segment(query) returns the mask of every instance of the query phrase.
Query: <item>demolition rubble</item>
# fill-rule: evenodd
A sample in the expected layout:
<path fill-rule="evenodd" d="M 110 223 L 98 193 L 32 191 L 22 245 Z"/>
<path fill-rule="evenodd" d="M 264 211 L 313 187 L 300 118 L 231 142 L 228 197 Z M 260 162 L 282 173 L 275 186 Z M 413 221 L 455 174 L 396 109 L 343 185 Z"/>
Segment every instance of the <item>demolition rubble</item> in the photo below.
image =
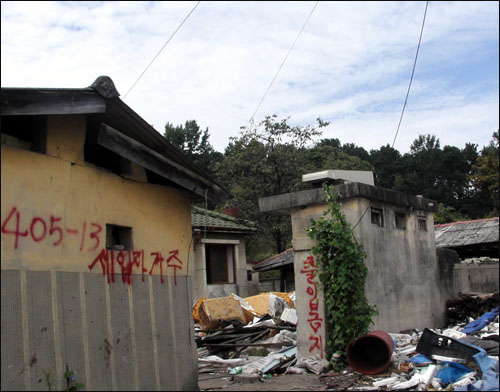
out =
<path fill-rule="evenodd" d="M 498 294 L 461 295 L 459 299 L 447 302 L 448 327 L 441 329 L 431 329 L 404 331 L 400 333 L 387 333 L 383 331 L 373 331 L 354 340 L 347 348 L 348 367 L 340 372 L 333 371 L 327 361 L 308 358 L 297 358 L 297 342 L 296 327 L 298 322 L 296 308 L 295 293 L 270 292 L 251 297 L 241 298 L 232 293 L 229 297 L 211 299 L 201 298 L 193 308 L 196 341 L 198 349 L 200 390 L 205 390 L 201 382 L 216 379 L 224 380 L 227 384 L 213 389 L 235 386 L 243 382 L 258 383 L 245 390 L 262 389 L 276 377 L 285 377 L 289 374 L 317 374 L 322 387 L 314 390 L 455 390 L 467 391 L 499 389 L 499 319 Z"/>

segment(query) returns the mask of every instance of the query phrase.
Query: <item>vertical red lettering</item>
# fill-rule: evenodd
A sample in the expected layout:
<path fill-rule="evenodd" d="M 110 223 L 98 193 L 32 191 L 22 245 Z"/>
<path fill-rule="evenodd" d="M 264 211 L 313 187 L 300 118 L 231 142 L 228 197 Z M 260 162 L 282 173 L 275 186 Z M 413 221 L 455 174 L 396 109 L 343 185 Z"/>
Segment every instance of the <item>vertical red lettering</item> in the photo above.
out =
<path fill-rule="evenodd" d="M 59 227 L 56 226 L 56 223 L 62 220 L 62 218 L 51 215 L 50 217 L 50 221 L 49 234 L 51 237 L 54 233 L 58 232 L 59 233 L 59 237 L 57 241 L 53 242 L 53 246 L 57 246 L 62 242 L 63 238 L 63 230 Z"/>
<path fill-rule="evenodd" d="M 107 271 L 107 266 L 109 255 L 106 249 L 103 249 L 88 267 L 90 271 L 91 270 L 92 270 L 97 262 L 100 262 L 103 273 L 103 275 L 105 275 Z"/>
<path fill-rule="evenodd" d="M 178 284 L 177 283 L 176 278 L 176 271 L 177 269 L 181 269 L 183 263 L 177 256 L 179 252 L 178 250 L 173 250 L 175 251 L 170 251 L 169 254 L 171 255 L 167 260 L 167 266 L 171 268 L 174 268 L 174 285 Z M 180 264 L 181 265 L 173 264 L 176 262 Z"/>
<path fill-rule="evenodd" d="M 158 264 L 160 265 L 160 269 L 161 283 L 163 284 L 164 282 L 162 270 L 162 263 L 164 260 L 160 252 L 153 252 L 151 253 L 152 257 L 154 254 L 155 258 L 155 259 L 152 266 L 150 271 L 149 274 L 152 275 L 152 272 L 156 264 Z"/>
<path fill-rule="evenodd" d="M 99 234 L 102 230 L 102 226 L 98 224 L 93 222 L 92 224 L 91 222 L 91 226 L 93 226 L 97 229 L 90 233 L 90 238 L 95 240 L 95 245 L 91 248 L 87 249 L 90 251 L 97 249 L 100 243 Z"/>
<path fill-rule="evenodd" d="M 20 213 L 21 212 L 17 211 L 17 207 L 13 207 L 10 212 L 9 214 L 2 224 L 1 228 L 1 232 L 5 234 L 13 234 L 15 237 L 15 244 L 14 249 L 18 249 L 18 241 L 20 236 L 24 237 L 28 236 L 28 230 L 21 232 L 19 227 L 20 225 Z M 15 213 L 15 218 L 16 220 L 15 225 L 15 229 L 14 231 L 7 229 L 7 226 L 10 220 Z"/>
<path fill-rule="evenodd" d="M 46 235 L 47 229 L 46 223 L 45 222 L 42 218 L 38 217 L 34 217 L 32 220 L 30 227 L 30 232 L 32 239 L 36 242 L 38 242 L 44 239 Z M 41 235 L 37 237 L 35 234 L 35 232 L 34 228 L 37 222 L 41 222 L 43 229 L 43 231 Z"/>

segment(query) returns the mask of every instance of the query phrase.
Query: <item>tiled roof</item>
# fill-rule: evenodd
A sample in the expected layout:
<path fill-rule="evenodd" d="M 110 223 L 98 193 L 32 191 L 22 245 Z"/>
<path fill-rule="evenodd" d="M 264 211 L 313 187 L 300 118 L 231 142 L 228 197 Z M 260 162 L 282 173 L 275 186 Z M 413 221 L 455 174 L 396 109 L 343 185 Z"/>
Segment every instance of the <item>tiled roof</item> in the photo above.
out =
<path fill-rule="evenodd" d="M 285 265 L 293 264 L 294 257 L 294 253 L 293 248 L 284 251 L 267 259 L 262 261 L 253 267 L 254 270 L 260 271 L 264 271 L 278 268 Z"/>
<path fill-rule="evenodd" d="M 499 239 L 499 217 L 472 221 L 463 221 L 445 224 L 435 225 L 435 231 L 436 247 L 440 248 L 445 246 L 449 248 L 470 245 L 488 243 L 498 243 Z"/>
<path fill-rule="evenodd" d="M 232 217 L 223 213 L 204 209 L 196 206 L 191 206 L 191 212 L 192 228 L 206 228 L 207 231 L 227 231 L 251 234 L 258 232 L 259 230 L 253 222 Z"/>

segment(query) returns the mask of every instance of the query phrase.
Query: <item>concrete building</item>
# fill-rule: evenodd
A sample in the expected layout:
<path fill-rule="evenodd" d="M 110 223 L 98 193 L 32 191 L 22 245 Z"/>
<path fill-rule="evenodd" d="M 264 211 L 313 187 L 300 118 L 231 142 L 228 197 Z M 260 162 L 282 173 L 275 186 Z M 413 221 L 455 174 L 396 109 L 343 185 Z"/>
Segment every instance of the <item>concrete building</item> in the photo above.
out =
<path fill-rule="evenodd" d="M 366 179 L 355 172 L 340 176 L 335 175 L 335 171 L 329 171 L 321 175 L 309 176 L 314 187 L 308 190 L 259 199 L 260 212 L 291 215 L 292 225 L 296 299 L 299 320 L 307 320 L 298 323 L 298 355 L 304 357 L 323 357 L 327 335 L 323 296 L 313 271 L 317 267 L 311 252 L 314 243 L 308 236 L 306 230 L 310 224 L 310 219 L 320 218 L 326 208 L 324 190 L 319 186 L 324 182 L 331 183 L 341 198 L 341 210 L 350 224 L 356 239 L 363 246 L 367 256 L 365 263 L 368 269 L 365 291 L 369 303 L 376 306 L 379 313 L 372 328 L 393 332 L 399 332 L 405 329 L 443 326 L 445 308 L 440 298 L 438 266 L 436 260 L 433 217 L 437 205 L 431 200 L 385 189 L 357 181 Z"/>
<path fill-rule="evenodd" d="M 248 271 L 252 272 L 251 265 L 247 262 L 245 240 L 247 236 L 257 233 L 259 229 L 251 222 L 239 219 L 235 209 L 228 209 L 223 213 L 208 210 L 193 206 L 191 214 L 193 231 L 195 278 L 193 288 L 193 301 L 196 302 L 200 298 L 205 297 L 209 298 L 224 297 L 234 293 L 242 297 L 258 294 L 258 277 Z"/>
<path fill-rule="evenodd" d="M 120 99 L 111 79 L 101 76 L 91 87 L 77 89 L 31 88 L 1 88 L 1 95 L 1 390 L 47 390 L 46 372 L 50 372 L 55 391 L 66 387 L 65 370 L 73 371 L 77 382 L 85 384 L 85 390 L 197 390 L 198 365 L 191 313 L 193 262 L 190 203 L 194 199 L 224 200 L 229 195 Z"/>

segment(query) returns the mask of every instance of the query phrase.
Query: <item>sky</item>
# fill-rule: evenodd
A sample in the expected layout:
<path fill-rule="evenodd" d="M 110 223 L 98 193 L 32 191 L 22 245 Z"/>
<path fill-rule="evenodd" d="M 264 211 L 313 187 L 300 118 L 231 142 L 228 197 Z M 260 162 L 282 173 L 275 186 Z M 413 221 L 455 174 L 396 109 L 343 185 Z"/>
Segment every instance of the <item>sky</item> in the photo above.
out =
<path fill-rule="evenodd" d="M 343 143 L 353 143 L 369 151 L 393 143 L 407 93 L 427 2 L 377 1 L 364 2 L 310 1 L 201 1 L 161 2 L 107 1 L 49 2 L 1 1 L 1 87 L 37 87 L 78 88 L 89 87 L 100 74 L 111 77 L 124 102 L 162 134 L 167 122 L 178 125 L 194 119 L 203 130 L 208 127 L 211 145 L 222 153 L 232 137 L 239 137 L 242 126 L 248 126 L 255 111 L 254 124 L 258 125 L 266 116 L 275 114 L 294 126 L 317 125 L 316 118 L 330 122 L 319 138 L 338 138 Z M 462 149 L 466 143 L 477 143 L 479 150 L 488 144 L 499 127 L 499 1 L 431 1 L 428 5 L 422 37 L 410 92 L 394 147 L 403 153 L 408 152 L 411 144 L 422 133 L 439 137 L 442 146 L 451 145 Z M 262 103 L 258 106 L 295 40 L 297 40 Z M 137 83 L 131 88 L 169 39 L 171 39 Z"/>

